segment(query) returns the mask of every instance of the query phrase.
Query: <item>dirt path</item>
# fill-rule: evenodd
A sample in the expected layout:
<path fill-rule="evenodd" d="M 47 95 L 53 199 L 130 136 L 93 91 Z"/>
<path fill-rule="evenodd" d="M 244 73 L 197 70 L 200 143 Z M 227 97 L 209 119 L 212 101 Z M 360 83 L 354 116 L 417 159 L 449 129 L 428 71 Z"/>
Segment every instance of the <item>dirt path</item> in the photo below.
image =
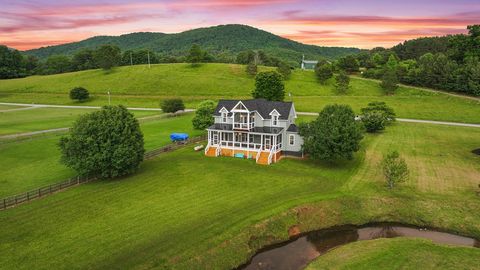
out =
<path fill-rule="evenodd" d="M 398 84 L 401 86 L 405 87 L 419 90 L 434 93 L 438 93 L 456 97 L 473 100 L 480 102 L 480 98 L 478 97 L 469 96 L 460 94 L 457 94 L 440 90 L 415 86 L 408 85 L 402 84 Z M 380 81 L 375 79 L 367 78 L 359 77 L 361 76 L 352 75 L 352 77 L 358 79 L 367 81 L 371 81 L 379 83 Z"/>

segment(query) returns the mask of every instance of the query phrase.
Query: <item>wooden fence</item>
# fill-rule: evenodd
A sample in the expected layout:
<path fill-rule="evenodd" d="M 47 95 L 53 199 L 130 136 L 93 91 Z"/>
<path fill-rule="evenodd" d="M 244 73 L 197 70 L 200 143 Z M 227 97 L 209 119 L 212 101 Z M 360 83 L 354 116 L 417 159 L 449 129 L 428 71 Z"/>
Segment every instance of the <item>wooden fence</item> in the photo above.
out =
<path fill-rule="evenodd" d="M 4 198 L 0 200 L 0 211 L 34 199 L 40 198 L 59 191 L 64 190 L 69 187 L 74 186 L 93 181 L 97 179 L 96 177 L 77 177 L 66 180 L 60 183 L 53 184 L 46 186 L 17 195 Z M 183 144 L 174 143 L 146 152 L 144 157 L 146 161 L 163 153 L 170 152 L 191 144 L 199 142 L 206 140 L 206 135 L 202 135 L 197 137 L 191 138 L 187 143 Z"/>

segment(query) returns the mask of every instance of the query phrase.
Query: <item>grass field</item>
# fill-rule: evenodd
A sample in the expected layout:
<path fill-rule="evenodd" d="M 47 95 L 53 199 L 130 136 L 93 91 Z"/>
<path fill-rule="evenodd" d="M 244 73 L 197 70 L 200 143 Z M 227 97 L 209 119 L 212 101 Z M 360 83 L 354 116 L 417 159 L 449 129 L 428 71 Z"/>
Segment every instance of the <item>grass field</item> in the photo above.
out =
<path fill-rule="evenodd" d="M 354 161 L 332 164 L 286 159 L 271 166 L 257 166 L 254 161 L 229 158 L 208 158 L 188 148 L 166 154 L 143 164 L 137 174 L 123 179 L 94 182 L 0 213 L 0 224 L 4 224 L 0 234 L 0 258 L 5 269 L 62 268 L 73 265 L 77 268 L 109 268 L 162 269 L 166 268 L 191 269 L 228 269 L 240 264 L 257 249 L 267 244 L 288 239 L 288 227 L 296 225 L 303 231 L 349 223 L 360 224 L 376 221 L 396 221 L 457 231 L 480 238 L 480 201 L 474 195 L 473 179 L 460 181 L 449 174 L 442 174 L 436 171 L 439 166 L 444 171 L 469 171 L 477 176 L 480 172 L 479 157 L 469 152 L 470 145 L 480 145 L 480 130 L 473 128 L 452 129 L 447 126 L 423 125 L 397 123 L 382 134 L 367 137 Z M 397 149 L 405 156 L 413 172 L 408 182 L 389 192 L 380 178 L 375 157 L 390 149 Z M 437 153 L 444 153 L 446 162 L 440 157 L 428 159 Z M 406 149 L 406 142 L 413 142 L 412 150 Z M 423 180 L 423 171 L 432 177 Z M 437 183 L 444 184 L 438 190 Z M 466 140 L 468 145 L 460 146 Z"/>
<path fill-rule="evenodd" d="M 94 111 L 96 109 L 76 109 L 54 108 L 34 108 L 34 109 L 0 112 L 0 135 L 4 135 L 50 129 L 69 127 L 72 125 L 73 121 L 83 114 Z M 159 112 L 153 111 L 131 111 L 137 118 L 159 114 Z"/>
<path fill-rule="evenodd" d="M 68 97 L 68 91 L 75 86 L 83 86 L 91 91 L 93 98 L 85 104 L 94 105 L 103 105 L 108 103 L 107 91 L 112 92 L 112 103 L 143 107 L 158 107 L 159 101 L 169 97 L 183 97 L 187 107 L 193 108 L 203 99 L 234 98 L 249 98 L 255 81 L 244 73 L 244 66 L 229 64 L 206 64 L 194 69 L 187 64 L 154 64 L 150 69 L 146 66 L 120 67 L 109 73 L 99 70 L 94 70 L 45 76 L 33 76 L 21 79 L 3 80 L 0 86 L 0 101 L 13 102 L 61 104 L 74 104 Z M 384 96 L 377 82 L 364 80 L 352 77 L 350 90 L 346 96 L 339 96 L 335 94 L 333 78 L 325 86 L 318 83 L 313 72 L 295 70 L 290 80 L 286 81 L 286 91 L 293 95 L 287 99 L 294 100 L 297 110 L 318 112 L 328 103 L 348 103 L 357 111 L 371 101 L 386 101 L 395 109 L 399 117 L 463 122 L 480 123 L 480 102 L 438 93 L 433 93 L 413 88 L 402 86 L 394 96 Z M 261 70 L 269 69 L 262 66 Z"/>
<path fill-rule="evenodd" d="M 406 238 L 397 238 L 393 239 L 381 239 L 352 243 L 338 248 L 320 257 L 314 262 L 310 264 L 307 270 L 342 269 L 363 269 L 367 270 L 372 269 L 434 269 L 478 269 L 478 258 L 480 258 L 480 249 L 476 248 L 458 247 L 454 247 L 434 244 L 430 241 L 426 240 Z"/>
<path fill-rule="evenodd" d="M 31 189 L 65 180 L 75 175 L 74 171 L 67 168 L 59 162 L 60 156 L 60 152 L 57 145 L 61 135 L 50 134 L 32 138 L 33 139 L 11 141 L 0 143 L 0 171 L 2 171 L 2 176 L 0 179 L 0 197 L 3 197 L 27 191 Z M 169 134 L 173 132 L 185 132 L 192 136 L 200 135 L 202 131 L 193 130 L 191 123 L 192 114 L 182 116 L 149 121 L 141 124 L 142 132 L 144 133 L 145 147 L 147 151 L 163 146 L 169 143 Z M 0 133 L 4 130 L 0 129 Z"/>

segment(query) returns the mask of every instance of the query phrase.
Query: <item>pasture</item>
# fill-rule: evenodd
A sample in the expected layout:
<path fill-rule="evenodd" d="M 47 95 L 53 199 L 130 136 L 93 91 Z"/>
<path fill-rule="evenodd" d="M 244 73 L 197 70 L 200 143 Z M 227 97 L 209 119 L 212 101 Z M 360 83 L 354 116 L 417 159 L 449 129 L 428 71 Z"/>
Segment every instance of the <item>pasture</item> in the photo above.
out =
<path fill-rule="evenodd" d="M 259 248 L 272 242 L 286 240 L 289 226 L 297 225 L 303 231 L 347 223 L 360 224 L 376 221 L 398 221 L 453 230 L 480 238 L 480 216 L 471 213 L 480 210 L 480 202 L 475 197 L 473 183 L 480 170 L 478 157 L 468 151 L 471 146 L 480 144 L 480 130 L 473 128 L 454 128 L 443 126 L 397 123 L 382 134 L 367 136 L 360 151 L 353 161 L 330 164 L 311 161 L 286 159 L 271 166 L 259 166 L 253 161 L 226 157 L 209 158 L 189 147 L 157 157 L 144 163 L 137 174 L 117 180 L 89 183 L 19 207 L 0 212 L 0 223 L 6 224 L 0 234 L 0 258 L 7 268 L 27 269 L 44 265 L 55 268 L 74 264 L 79 268 L 177 268 L 181 269 L 232 268 L 242 263 Z M 391 192 L 386 188 L 377 165 L 378 156 L 391 149 L 398 149 L 413 170 L 410 179 Z M 471 177 L 460 180 L 443 171 L 469 172 Z M 413 142 L 412 149 L 405 149 L 406 142 Z M 183 117 L 184 122 L 189 123 L 188 117 Z M 17 234 L 20 230 L 29 234 Z"/>
<path fill-rule="evenodd" d="M 254 79 L 246 74 L 242 65 L 226 64 L 206 64 L 193 68 L 187 64 L 157 64 L 150 68 L 146 66 L 120 67 L 110 72 L 99 70 L 92 70 L 46 76 L 33 76 L 21 79 L 3 80 L 0 86 L 0 101 L 7 102 L 62 104 L 75 105 L 69 98 L 68 93 L 71 88 L 78 86 L 86 87 L 92 93 L 92 99 L 83 104 L 92 105 L 104 105 L 108 103 L 107 91 L 112 94 L 112 104 L 123 104 L 129 106 L 158 108 L 160 100 L 172 97 L 182 97 L 188 108 L 193 108 L 203 99 L 238 98 L 249 98 L 254 86 Z M 334 79 L 329 80 L 325 85 L 319 84 L 312 71 L 295 70 L 286 84 L 287 100 L 294 100 L 298 111 L 318 112 L 328 103 L 342 103 L 351 105 L 357 112 L 370 101 L 386 101 L 395 109 L 399 117 L 460 122 L 480 123 L 480 102 L 473 100 L 420 90 L 416 88 L 401 86 L 394 96 L 385 96 L 377 82 L 351 77 L 351 87 L 346 95 L 337 95 L 334 89 Z M 259 70 L 267 70 L 272 68 L 262 67 Z"/>

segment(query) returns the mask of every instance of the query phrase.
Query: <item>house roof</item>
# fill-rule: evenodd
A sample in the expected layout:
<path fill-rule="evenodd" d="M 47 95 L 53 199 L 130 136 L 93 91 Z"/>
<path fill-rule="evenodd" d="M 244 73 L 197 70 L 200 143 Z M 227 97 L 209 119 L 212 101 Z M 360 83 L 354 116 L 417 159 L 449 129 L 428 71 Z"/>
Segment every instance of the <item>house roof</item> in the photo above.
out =
<path fill-rule="evenodd" d="M 271 117 L 270 113 L 275 110 L 280 114 L 279 118 L 283 120 L 288 119 L 292 106 L 293 102 L 270 101 L 263 99 L 252 99 L 248 100 L 219 100 L 219 101 L 213 115 L 220 116 L 220 110 L 224 107 L 230 112 L 238 102 L 241 101 L 249 111 L 256 111 L 265 119 L 270 119 Z"/>
<path fill-rule="evenodd" d="M 298 132 L 298 127 L 294 124 L 292 124 L 288 127 L 287 132 Z"/>
<path fill-rule="evenodd" d="M 302 60 L 303 63 L 310 64 L 317 64 L 318 62 L 319 61 L 311 60 Z"/>

